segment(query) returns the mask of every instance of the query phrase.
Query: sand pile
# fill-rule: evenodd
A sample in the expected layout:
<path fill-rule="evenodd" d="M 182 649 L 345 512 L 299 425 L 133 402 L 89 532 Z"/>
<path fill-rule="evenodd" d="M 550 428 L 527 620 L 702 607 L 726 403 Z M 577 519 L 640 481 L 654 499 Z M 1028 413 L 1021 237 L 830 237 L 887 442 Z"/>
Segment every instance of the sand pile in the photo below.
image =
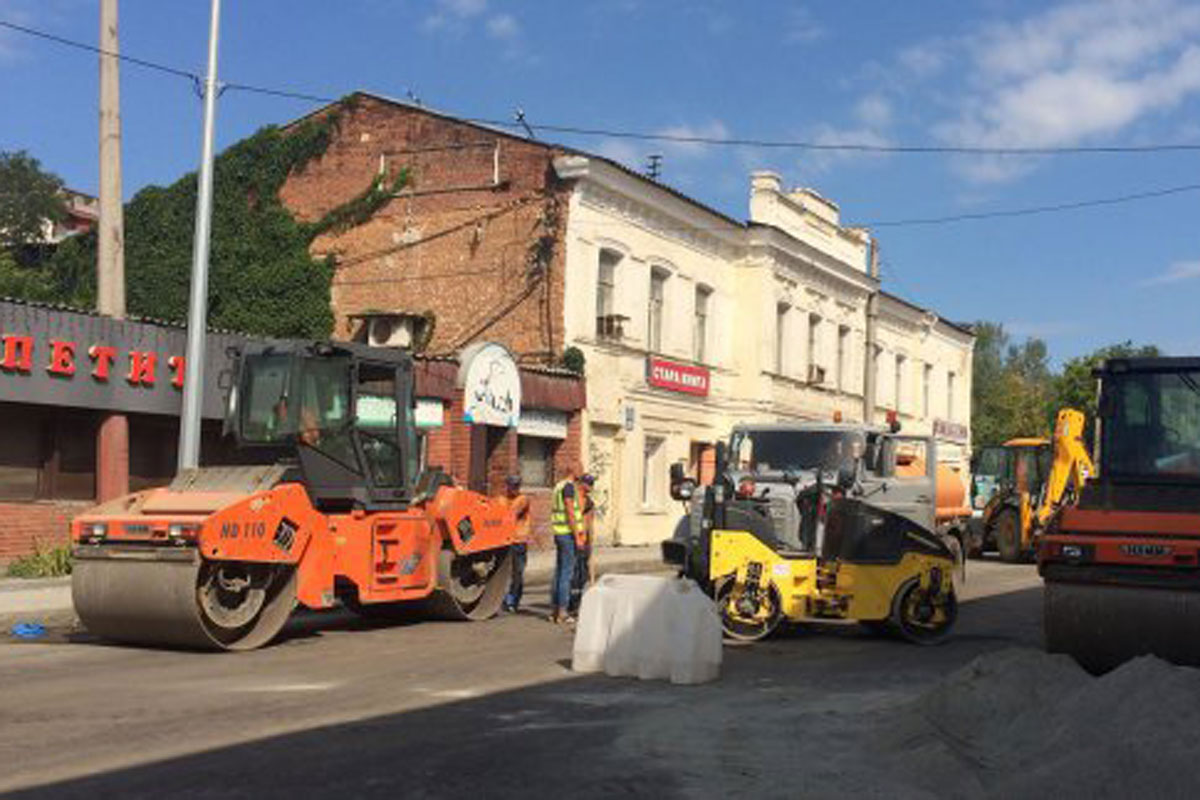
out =
<path fill-rule="evenodd" d="M 1200 670 L 1173 666 L 1149 656 L 1134 660 L 1099 678 L 1092 677 L 1067 657 L 1014 648 L 978 658 L 900 709 L 878 734 L 876 743 L 883 756 L 907 781 L 943 795 L 1017 797 L 1054 795 L 1061 797 L 1190 797 L 1200 795 Z"/>

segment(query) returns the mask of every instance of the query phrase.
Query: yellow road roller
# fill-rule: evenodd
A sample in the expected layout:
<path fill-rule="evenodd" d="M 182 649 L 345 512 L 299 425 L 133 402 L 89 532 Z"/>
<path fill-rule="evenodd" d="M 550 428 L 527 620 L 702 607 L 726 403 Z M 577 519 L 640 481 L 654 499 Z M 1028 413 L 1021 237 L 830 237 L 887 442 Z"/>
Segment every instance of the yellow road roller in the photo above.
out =
<path fill-rule="evenodd" d="M 850 621 L 921 644 L 940 643 L 957 621 L 956 572 L 961 566 L 962 552 L 953 536 L 938 531 L 933 521 L 937 463 L 934 440 L 924 437 L 902 437 L 887 429 L 846 426 L 844 439 L 831 450 L 826 446 L 817 464 L 762 476 L 775 486 L 787 485 L 785 510 L 759 488 L 754 463 L 729 463 L 729 447 L 718 445 L 715 481 L 700 491 L 679 465 L 671 468 L 672 496 L 689 503 L 690 514 L 681 521 L 673 538 L 662 543 L 663 558 L 704 587 L 717 603 L 727 637 L 738 640 L 762 640 L 785 622 Z M 927 466 L 921 475 L 903 468 L 915 461 Z M 822 426 L 821 435 L 829 441 L 829 426 Z"/>

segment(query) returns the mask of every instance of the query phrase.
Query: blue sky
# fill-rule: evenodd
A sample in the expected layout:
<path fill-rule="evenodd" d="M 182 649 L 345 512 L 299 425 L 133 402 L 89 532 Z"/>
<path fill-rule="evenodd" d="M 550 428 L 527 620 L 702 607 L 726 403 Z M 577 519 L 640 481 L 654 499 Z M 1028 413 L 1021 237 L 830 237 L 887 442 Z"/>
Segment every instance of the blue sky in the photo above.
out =
<path fill-rule="evenodd" d="M 691 0 L 342 0 L 226 0 L 222 25 L 221 78 L 336 97 L 358 88 L 402 98 L 411 91 L 430 107 L 466 116 L 509 119 L 518 106 L 536 123 L 744 138 L 828 142 L 1010 146 L 1200 143 L 1200 4 L 1171 0 L 1093 0 L 1089 2 L 794 2 Z M 942 225 L 879 228 L 886 288 L 955 320 L 997 319 L 1015 334 L 1043 336 L 1057 361 L 1114 341 L 1154 342 L 1173 353 L 1200 353 L 1200 191 L 1067 213 Z M 1200 152 L 1045 157 L 847 154 L 556 137 L 638 167 L 652 151 L 665 155 L 663 180 L 737 218 L 746 217 L 749 171 L 766 167 L 782 174 L 787 184 L 812 186 L 841 205 L 844 222 L 861 223 L 1072 202 L 1200 183 Z M 27 149 L 70 184 L 89 192 L 96 187 L 96 57 L 0 29 L 0 150 Z M 201 105 L 187 81 L 125 65 L 122 74 L 126 195 L 150 183 L 168 183 L 197 164 Z M 204 72 L 208 0 L 121 0 L 121 38 L 125 54 Z M 98 3 L 93 0 L 0 0 L 0 18 L 88 42 L 97 41 Z M 229 91 L 220 99 L 219 146 L 308 112 L 314 104 Z"/>

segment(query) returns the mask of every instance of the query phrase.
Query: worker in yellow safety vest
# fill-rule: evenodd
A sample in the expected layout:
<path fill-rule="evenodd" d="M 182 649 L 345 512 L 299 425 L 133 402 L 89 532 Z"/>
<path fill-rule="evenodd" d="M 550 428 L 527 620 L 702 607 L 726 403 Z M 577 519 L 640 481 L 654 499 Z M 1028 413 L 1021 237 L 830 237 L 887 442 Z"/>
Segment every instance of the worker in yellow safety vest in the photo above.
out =
<path fill-rule="evenodd" d="M 581 503 L 582 491 L 578 483 L 579 468 L 572 467 L 565 478 L 554 487 L 552 505 L 551 524 L 556 550 L 556 568 L 551 590 L 551 613 L 549 619 L 560 624 L 571 622 L 568 610 L 572 579 L 574 574 L 577 549 L 577 537 L 582 537 L 584 522 Z"/>

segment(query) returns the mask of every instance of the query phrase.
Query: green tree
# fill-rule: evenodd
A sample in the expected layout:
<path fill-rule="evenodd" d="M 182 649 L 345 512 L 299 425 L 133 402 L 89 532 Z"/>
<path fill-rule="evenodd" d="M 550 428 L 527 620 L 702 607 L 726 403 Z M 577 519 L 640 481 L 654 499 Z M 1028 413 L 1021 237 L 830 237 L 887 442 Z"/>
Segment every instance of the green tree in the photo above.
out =
<path fill-rule="evenodd" d="M 972 391 L 972 425 L 973 443 L 976 447 L 998 444 L 1015 437 L 1044 435 L 1048 430 L 1046 412 L 1052 380 L 1046 344 L 1041 340 L 1032 338 L 1015 344 L 1000 323 L 978 322 L 974 327 L 977 336 L 973 360 Z"/>
<path fill-rule="evenodd" d="M 40 162 L 24 151 L 0 151 L 0 247 L 15 253 L 19 249 L 40 243 L 44 237 L 45 223 L 62 221 L 67 215 L 66 205 L 62 192 L 64 183 L 58 176 L 42 170 Z"/>

